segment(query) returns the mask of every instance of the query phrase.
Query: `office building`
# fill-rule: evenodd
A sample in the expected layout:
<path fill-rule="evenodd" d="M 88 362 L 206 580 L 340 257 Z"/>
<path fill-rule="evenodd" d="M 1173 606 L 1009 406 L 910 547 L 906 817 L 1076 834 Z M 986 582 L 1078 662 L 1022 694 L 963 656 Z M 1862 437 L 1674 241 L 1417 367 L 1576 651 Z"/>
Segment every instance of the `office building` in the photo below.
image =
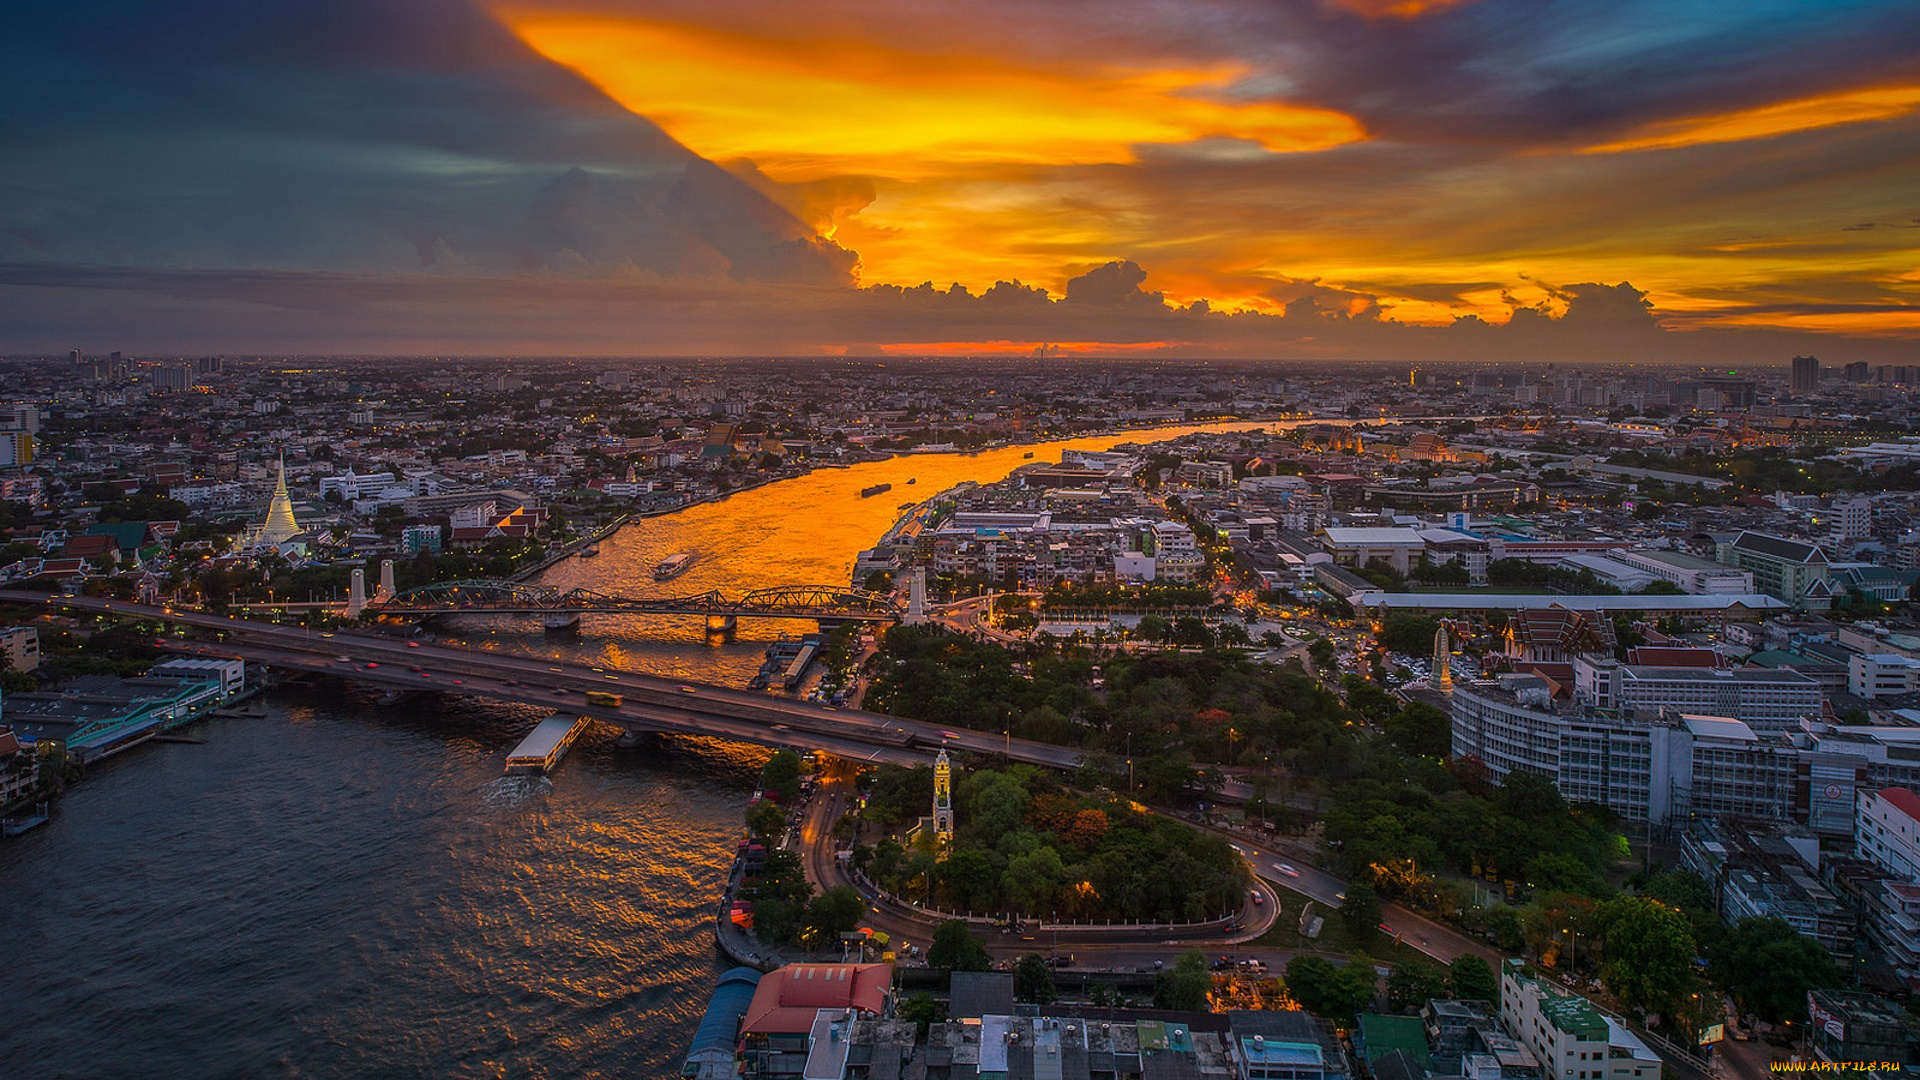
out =
<path fill-rule="evenodd" d="M 1821 367 L 1818 358 L 1813 356 L 1797 356 L 1792 359 L 1790 373 L 1790 387 L 1795 395 L 1810 394 L 1818 391 L 1821 375 Z"/>

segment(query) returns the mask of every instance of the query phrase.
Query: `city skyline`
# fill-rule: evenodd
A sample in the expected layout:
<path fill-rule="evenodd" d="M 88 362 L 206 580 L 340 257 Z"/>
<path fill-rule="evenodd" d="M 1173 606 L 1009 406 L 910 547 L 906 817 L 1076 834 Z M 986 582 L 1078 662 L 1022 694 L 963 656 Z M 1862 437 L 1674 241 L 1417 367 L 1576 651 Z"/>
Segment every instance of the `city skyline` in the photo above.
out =
<path fill-rule="evenodd" d="M 1920 143 L 1920 17 L 1903 5 L 1544 5 L 1313 0 L 1274 5 L 892 5 L 878 12 L 839 3 L 711 9 L 672 1 L 538 0 L 492 5 L 456 0 L 356 1 L 288 12 L 132 3 L 13 15 L 4 50 L 13 98 L 38 104 L 0 121 L 13 153 L 0 168 L 0 347 L 16 352 L 129 350 L 378 353 L 1016 355 L 1781 364 L 1803 352 L 1829 363 L 1910 361 L 1920 329 L 1919 223 L 1907 189 Z"/>

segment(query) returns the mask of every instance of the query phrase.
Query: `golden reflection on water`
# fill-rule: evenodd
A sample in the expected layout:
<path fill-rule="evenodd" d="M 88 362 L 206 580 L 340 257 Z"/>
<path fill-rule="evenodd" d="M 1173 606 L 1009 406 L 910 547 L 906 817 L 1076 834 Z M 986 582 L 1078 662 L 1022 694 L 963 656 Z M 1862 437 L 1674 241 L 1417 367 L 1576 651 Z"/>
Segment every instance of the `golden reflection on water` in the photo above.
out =
<path fill-rule="evenodd" d="M 539 576 L 542 584 L 633 596 L 683 596 L 718 590 L 732 594 L 777 585 L 848 585 L 857 553 L 873 545 L 902 514 L 901 503 L 924 501 L 961 482 L 991 483 L 1003 479 L 1021 465 L 1056 461 L 1065 450 L 1104 450 L 1125 442 L 1161 441 L 1192 433 L 1286 428 L 1295 422 L 1236 422 L 1171 427 L 1011 446 L 974 454 L 910 454 L 844 468 L 823 468 L 659 517 L 637 520 L 601 544 L 598 558 L 563 560 Z M 811 622 L 743 618 L 731 639 L 709 635 L 698 617 L 584 615 L 578 639 L 547 637 L 537 622 L 523 619 L 461 619 L 452 634 L 473 647 L 559 656 L 616 670 L 641 671 L 726 685 L 742 685 L 758 666 L 767 643 L 816 629 Z M 689 570 L 664 583 L 653 580 L 652 566 L 677 551 L 695 554 Z M 864 499 L 859 492 L 885 482 L 892 490 Z"/>

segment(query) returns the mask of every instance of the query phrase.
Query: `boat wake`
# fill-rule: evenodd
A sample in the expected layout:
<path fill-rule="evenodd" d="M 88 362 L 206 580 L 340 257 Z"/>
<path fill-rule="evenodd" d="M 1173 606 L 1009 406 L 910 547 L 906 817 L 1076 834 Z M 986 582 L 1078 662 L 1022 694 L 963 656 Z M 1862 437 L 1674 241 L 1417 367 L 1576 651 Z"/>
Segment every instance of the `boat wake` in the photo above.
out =
<path fill-rule="evenodd" d="M 554 788 L 552 781 L 544 775 L 514 775 L 501 777 L 489 782 L 481 789 L 482 805 L 488 810 L 504 812 L 513 810 L 538 799 L 542 799 L 551 794 Z"/>

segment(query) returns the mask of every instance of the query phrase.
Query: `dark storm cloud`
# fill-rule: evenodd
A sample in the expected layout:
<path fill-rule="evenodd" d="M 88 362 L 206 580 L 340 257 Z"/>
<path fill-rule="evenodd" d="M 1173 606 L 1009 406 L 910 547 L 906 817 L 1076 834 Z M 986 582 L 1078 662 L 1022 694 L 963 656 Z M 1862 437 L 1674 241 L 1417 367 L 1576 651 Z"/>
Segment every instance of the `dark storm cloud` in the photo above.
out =
<path fill-rule="evenodd" d="M 0 257 L 155 265 L 300 267 L 392 271 L 422 267 L 451 272 L 728 273 L 747 280 L 850 283 L 854 255 L 821 241 L 798 219 L 540 56 L 465 0 L 340 0 L 287 4 L 186 0 L 180 3 L 41 5 L 0 32 L 0 91 L 25 107 L 0 110 L 0 137 L 10 149 L 0 165 Z"/>

